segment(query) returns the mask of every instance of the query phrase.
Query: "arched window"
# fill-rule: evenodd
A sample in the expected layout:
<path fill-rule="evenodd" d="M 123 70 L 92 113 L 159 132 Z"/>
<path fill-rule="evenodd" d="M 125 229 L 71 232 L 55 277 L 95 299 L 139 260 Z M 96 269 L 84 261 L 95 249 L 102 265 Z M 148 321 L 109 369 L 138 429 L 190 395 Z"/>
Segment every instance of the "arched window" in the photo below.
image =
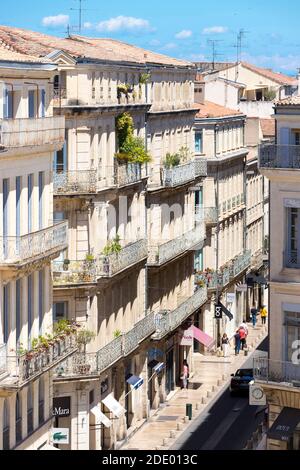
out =
<path fill-rule="evenodd" d="M 33 390 L 32 385 L 31 383 L 28 387 L 27 400 L 27 432 L 28 434 L 32 432 L 33 430 Z"/>
<path fill-rule="evenodd" d="M 9 417 L 9 408 L 8 401 L 6 400 L 4 400 L 3 413 L 3 449 L 5 450 L 9 450 L 10 446 L 9 447 L 10 436 Z"/>
<path fill-rule="evenodd" d="M 45 420 L 44 413 L 44 379 L 42 376 L 39 381 L 39 424 L 41 425 L 44 421 Z"/>
<path fill-rule="evenodd" d="M 22 439 L 22 409 L 21 398 L 17 392 L 16 401 L 16 405 L 15 403 L 16 411 L 15 409 L 16 417 L 16 443 L 20 442 Z"/>

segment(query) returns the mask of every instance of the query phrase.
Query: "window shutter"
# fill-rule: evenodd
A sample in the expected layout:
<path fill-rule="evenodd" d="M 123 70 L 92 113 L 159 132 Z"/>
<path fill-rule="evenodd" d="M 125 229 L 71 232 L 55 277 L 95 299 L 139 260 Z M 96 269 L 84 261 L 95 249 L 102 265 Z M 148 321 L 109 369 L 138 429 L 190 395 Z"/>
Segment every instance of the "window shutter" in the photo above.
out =
<path fill-rule="evenodd" d="M 289 145 L 290 143 L 290 128 L 281 128 L 280 131 L 280 140 L 279 144 L 282 145 Z"/>

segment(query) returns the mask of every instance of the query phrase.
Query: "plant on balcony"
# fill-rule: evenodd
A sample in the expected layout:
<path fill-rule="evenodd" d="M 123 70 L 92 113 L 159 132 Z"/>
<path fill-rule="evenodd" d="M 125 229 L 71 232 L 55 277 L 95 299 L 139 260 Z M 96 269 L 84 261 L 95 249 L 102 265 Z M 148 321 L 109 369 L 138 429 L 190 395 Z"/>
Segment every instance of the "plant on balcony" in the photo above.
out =
<path fill-rule="evenodd" d="M 117 98 L 120 99 L 122 94 L 124 94 L 128 99 L 128 95 L 133 92 L 134 89 L 133 86 L 127 83 L 123 84 L 119 84 L 117 87 Z"/>
<path fill-rule="evenodd" d="M 274 101 L 276 98 L 276 89 L 272 88 L 268 88 L 270 89 L 264 90 L 263 94 L 265 101 Z"/>
<path fill-rule="evenodd" d="M 134 124 L 133 119 L 130 113 L 125 112 L 116 117 L 116 122 L 117 138 L 119 151 L 114 155 L 120 163 L 138 163 L 142 164 L 150 161 L 152 159 L 146 150 L 144 142 L 142 138 L 136 137 L 133 135 L 134 129 Z"/>
<path fill-rule="evenodd" d="M 115 338 L 117 338 L 121 336 L 122 334 L 121 330 L 117 329 L 113 332 L 114 339 Z"/>
<path fill-rule="evenodd" d="M 77 336 L 76 341 L 79 347 L 80 352 L 83 352 L 83 363 L 76 366 L 77 370 L 77 372 L 81 374 L 85 374 L 89 373 L 91 365 L 86 362 L 86 347 L 95 337 L 96 336 L 94 332 L 90 330 L 84 329 L 79 332 Z"/>
<path fill-rule="evenodd" d="M 149 81 L 151 77 L 150 73 L 141 73 L 139 77 L 139 99 L 143 98 L 142 97 L 142 85 L 146 85 Z"/>
<path fill-rule="evenodd" d="M 92 263 L 95 259 L 94 255 L 91 253 L 87 253 L 86 256 L 85 261 L 89 263 Z"/>
<path fill-rule="evenodd" d="M 167 152 L 166 157 L 164 162 L 164 166 L 166 169 L 170 169 L 179 165 L 180 163 L 180 155 L 177 153 L 172 154 L 168 153 Z"/>
<path fill-rule="evenodd" d="M 64 259 L 63 262 L 63 270 L 67 271 L 69 268 L 70 260 L 68 259 Z"/>
<path fill-rule="evenodd" d="M 106 245 L 103 249 L 102 254 L 103 254 L 106 256 L 107 256 L 114 253 L 118 253 L 121 251 L 122 247 L 120 243 L 120 239 L 119 235 L 115 235 L 117 236 L 112 240 L 108 241 Z"/>
<path fill-rule="evenodd" d="M 28 353 L 28 350 L 27 349 L 23 347 L 23 343 L 20 343 L 16 351 L 17 355 L 20 356 L 24 355 Z"/>
<path fill-rule="evenodd" d="M 195 283 L 199 288 L 201 288 L 205 287 L 206 284 L 204 280 L 200 279 L 201 280 L 196 280 Z"/>
<path fill-rule="evenodd" d="M 185 162 L 191 159 L 192 154 L 190 150 L 187 146 L 183 146 L 179 149 L 178 153 L 180 157 L 180 161 L 183 162 Z"/>

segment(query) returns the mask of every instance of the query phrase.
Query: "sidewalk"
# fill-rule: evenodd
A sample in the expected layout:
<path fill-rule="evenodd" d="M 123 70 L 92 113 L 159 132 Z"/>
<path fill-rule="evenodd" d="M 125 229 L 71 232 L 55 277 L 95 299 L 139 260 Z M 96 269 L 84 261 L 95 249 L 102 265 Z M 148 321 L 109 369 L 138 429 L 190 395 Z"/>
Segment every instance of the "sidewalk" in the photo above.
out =
<path fill-rule="evenodd" d="M 255 349 L 267 335 L 267 325 L 258 325 L 253 329 L 252 324 L 248 324 L 248 328 L 249 332 L 247 340 L 249 351 L 249 357 L 245 357 L 241 351 L 239 356 L 235 356 L 233 349 L 229 357 L 205 356 L 198 354 L 194 354 L 194 377 L 190 380 L 189 390 L 178 390 L 169 401 L 157 410 L 153 416 L 146 422 L 121 446 L 121 450 L 133 449 L 136 450 L 167 450 L 172 446 L 183 431 L 187 429 L 191 421 L 185 416 L 186 412 L 186 403 L 191 403 L 193 408 L 193 419 L 200 415 L 210 403 L 228 387 L 231 373 L 233 373 L 247 361 Z"/>

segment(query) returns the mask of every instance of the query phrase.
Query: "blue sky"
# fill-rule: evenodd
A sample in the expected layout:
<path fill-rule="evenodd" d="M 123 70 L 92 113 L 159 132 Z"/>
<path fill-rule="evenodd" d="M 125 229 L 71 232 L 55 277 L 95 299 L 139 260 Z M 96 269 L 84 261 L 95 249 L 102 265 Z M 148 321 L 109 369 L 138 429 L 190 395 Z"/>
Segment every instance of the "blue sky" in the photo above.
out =
<path fill-rule="evenodd" d="M 238 31 L 242 28 L 246 31 L 243 48 L 243 59 L 262 66 L 272 67 L 276 70 L 291 74 L 295 73 L 300 64 L 300 39 L 299 32 L 300 0 L 288 0 L 285 5 L 281 0 L 253 0 L 249 1 L 237 0 L 189 0 L 185 1 L 173 0 L 130 1 L 118 0 L 107 1 L 99 0 L 82 0 L 83 12 L 83 23 L 82 34 L 89 36 L 110 37 L 118 39 L 175 57 L 191 60 L 211 60 L 212 55 L 209 40 L 215 39 L 219 41 L 216 45 L 218 54 L 217 60 L 235 60 L 236 54 L 234 47 Z M 69 23 L 74 32 L 78 33 L 78 12 L 70 9 L 78 8 L 79 0 L 13 0 L 13 10 L 9 1 L 1 5 L 0 24 L 21 27 L 63 37 Z"/>

